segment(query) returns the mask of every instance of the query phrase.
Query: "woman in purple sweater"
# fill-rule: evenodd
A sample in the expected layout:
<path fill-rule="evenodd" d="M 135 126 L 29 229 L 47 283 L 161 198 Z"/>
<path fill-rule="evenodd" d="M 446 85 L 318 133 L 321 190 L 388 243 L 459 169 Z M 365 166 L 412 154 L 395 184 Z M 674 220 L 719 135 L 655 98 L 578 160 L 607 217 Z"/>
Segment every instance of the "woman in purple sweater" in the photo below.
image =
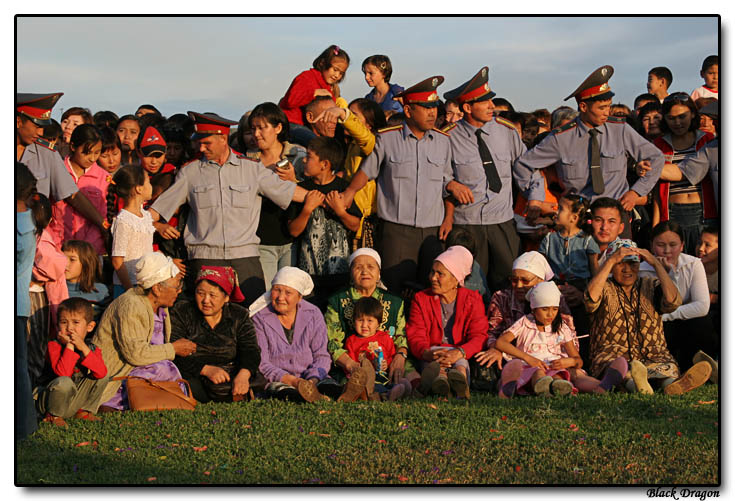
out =
<path fill-rule="evenodd" d="M 313 283 L 308 274 L 295 267 L 284 267 L 278 271 L 272 282 L 272 288 L 250 306 L 250 312 L 261 351 L 260 371 L 268 383 L 265 388 L 267 395 L 289 400 L 313 402 L 324 398 L 321 392 L 332 397 L 339 396 L 342 387 L 328 376 L 331 363 L 331 358 L 327 350 L 327 329 L 321 310 L 302 298 L 312 291 Z"/>

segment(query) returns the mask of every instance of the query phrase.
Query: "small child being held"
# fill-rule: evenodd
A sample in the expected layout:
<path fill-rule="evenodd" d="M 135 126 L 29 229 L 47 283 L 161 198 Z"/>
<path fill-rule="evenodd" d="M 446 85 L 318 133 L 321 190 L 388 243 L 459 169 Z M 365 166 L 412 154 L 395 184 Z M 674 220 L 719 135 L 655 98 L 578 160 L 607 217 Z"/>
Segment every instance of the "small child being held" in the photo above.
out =
<path fill-rule="evenodd" d="M 555 221 L 556 231 L 547 233 L 539 247 L 539 252 L 545 256 L 558 280 L 575 286 L 579 291 L 584 291 L 586 284 L 597 269 L 597 256 L 600 252 L 599 247 L 592 236 L 583 229 L 589 207 L 589 200 L 575 193 L 569 193 L 560 197 Z"/>
<path fill-rule="evenodd" d="M 73 417 L 93 421 L 101 421 L 94 414 L 97 410 L 99 400 L 107 384 L 107 369 L 104 363 L 100 349 L 86 343 L 85 338 L 95 328 L 94 315 L 91 303 L 80 297 L 66 299 L 58 308 L 58 338 L 48 343 L 47 358 L 56 377 L 39 394 L 37 404 L 40 412 L 45 415 L 43 421 L 52 423 L 58 426 L 66 427 L 65 418 Z"/>
<path fill-rule="evenodd" d="M 395 345 L 390 335 L 386 332 L 377 330 L 382 321 L 383 307 L 380 301 L 372 297 L 363 297 L 354 303 L 353 319 L 355 334 L 347 338 L 345 345 L 348 355 L 359 364 L 365 357 L 371 362 L 375 370 L 375 382 L 374 391 L 381 395 L 383 399 L 394 401 L 400 398 L 409 396 L 412 390 L 410 382 L 404 377 L 396 384 L 391 383 L 387 371 L 396 353 Z"/>
<path fill-rule="evenodd" d="M 350 183 L 335 174 L 335 170 L 344 164 L 344 150 L 336 139 L 324 137 L 315 137 L 309 144 L 304 170 L 304 174 L 308 179 L 298 184 L 308 191 L 303 204 L 292 203 L 287 216 L 289 232 L 294 237 L 300 237 L 298 244 L 299 252 L 298 267 L 311 275 L 315 283 L 315 294 L 326 297 L 335 288 L 346 282 L 349 269 L 348 259 L 351 252 L 352 237 L 359 227 L 362 214 L 354 201 L 346 210 L 341 194 Z"/>
<path fill-rule="evenodd" d="M 525 297 L 529 300 L 532 313 L 521 318 L 502 334 L 496 343 L 496 349 L 515 358 L 503 367 L 498 395 L 502 398 L 510 398 L 517 392 L 523 394 L 532 393 L 538 395 L 548 396 L 552 393 L 562 395 L 570 394 L 576 386 L 580 391 L 590 393 L 605 393 L 621 382 L 628 369 L 624 356 L 616 359 L 607 367 L 602 382 L 587 375 L 582 369 L 582 360 L 575 345 L 576 334 L 563 322 L 559 309 L 561 293 L 554 282 L 541 282 L 528 291 Z M 515 340 L 515 346 L 511 343 Z"/>

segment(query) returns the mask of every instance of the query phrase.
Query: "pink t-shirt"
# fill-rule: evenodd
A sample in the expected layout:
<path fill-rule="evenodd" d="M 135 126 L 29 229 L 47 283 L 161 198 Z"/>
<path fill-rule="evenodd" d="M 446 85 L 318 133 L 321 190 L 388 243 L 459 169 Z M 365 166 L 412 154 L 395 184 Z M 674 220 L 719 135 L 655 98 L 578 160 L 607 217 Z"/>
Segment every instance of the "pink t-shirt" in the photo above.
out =
<path fill-rule="evenodd" d="M 52 210 L 53 219 L 48 227 L 56 243 L 60 245 L 67 240 L 81 240 L 89 242 L 93 247 L 98 255 L 106 254 L 102 233 L 99 228 L 62 200 L 54 203 Z M 109 174 L 95 163 L 90 166 L 80 177 L 76 176 L 70 163 L 70 159 L 67 156 L 64 162 L 66 168 L 76 183 L 79 189 L 89 200 L 98 212 L 104 217 L 107 211 L 107 194 L 109 183 Z"/>
<path fill-rule="evenodd" d="M 575 332 L 568 327 L 566 323 L 562 322 L 558 332 L 556 333 L 551 332 L 551 326 L 545 326 L 543 332 L 536 323 L 532 313 L 522 317 L 518 320 L 508 329 L 515 337 L 516 347 L 520 350 L 546 363 L 569 356 L 563 348 L 564 343 L 569 342 L 573 342 L 575 338 Z M 505 353 L 504 356 L 507 360 L 514 358 Z"/>

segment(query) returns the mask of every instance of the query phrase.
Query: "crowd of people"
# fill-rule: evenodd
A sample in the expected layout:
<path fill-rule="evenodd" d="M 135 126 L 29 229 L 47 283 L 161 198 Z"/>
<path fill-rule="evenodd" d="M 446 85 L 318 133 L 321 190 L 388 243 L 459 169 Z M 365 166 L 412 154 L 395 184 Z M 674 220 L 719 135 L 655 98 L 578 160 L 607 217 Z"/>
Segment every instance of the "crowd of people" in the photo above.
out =
<path fill-rule="evenodd" d="M 62 94 L 16 94 L 16 269 L 15 372 L 16 438 L 26 437 L 41 421 L 65 427 L 69 418 L 101 420 L 100 413 L 134 409 L 128 394 L 129 377 L 170 383 L 199 402 L 278 398 L 293 401 L 394 400 L 430 396 L 469 399 L 471 391 L 495 392 L 500 398 L 622 391 L 676 395 L 718 379 L 720 313 L 718 297 L 719 179 L 718 56 L 706 57 L 700 71 L 705 84 L 691 93 L 669 92 L 674 76 L 663 66 L 648 73 L 647 90 L 630 107 L 613 101 L 611 65 L 597 68 L 568 97 L 578 105 L 522 112 L 490 90 L 488 66 L 439 97 L 440 75 L 404 87 L 391 82 L 394 68 L 386 55 L 371 55 L 360 66 L 371 92 L 348 103 L 339 90 L 352 61 L 344 49 L 332 44 L 295 78 L 279 101 L 261 103 L 235 121 L 205 111 L 165 116 L 147 103 L 128 116 L 70 106 L 56 123 L 50 113 Z"/>

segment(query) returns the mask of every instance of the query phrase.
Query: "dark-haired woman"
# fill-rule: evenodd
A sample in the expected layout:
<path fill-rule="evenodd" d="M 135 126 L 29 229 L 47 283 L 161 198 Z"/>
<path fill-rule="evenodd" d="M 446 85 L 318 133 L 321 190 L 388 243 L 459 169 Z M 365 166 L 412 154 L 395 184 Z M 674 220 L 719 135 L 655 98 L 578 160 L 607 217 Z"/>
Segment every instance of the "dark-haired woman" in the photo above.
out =
<path fill-rule="evenodd" d="M 63 158 L 70 154 L 70 143 L 72 134 L 77 127 L 83 124 L 93 124 L 93 117 L 88 109 L 80 107 L 70 107 L 62 115 L 60 123 L 62 131 L 62 141 L 57 145 L 57 149 Z"/>
<path fill-rule="evenodd" d="M 230 301 L 242 302 L 244 298 L 235 277 L 232 267 L 202 266 L 195 282 L 194 301 L 179 301 L 171 311 L 171 342 L 181 339 L 187 339 L 197 344 L 196 352 L 186 357 L 177 356 L 174 360 L 183 377 L 189 381 L 193 395 L 199 402 L 239 400 L 249 392 L 251 379 L 256 375 L 260 361 L 260 352 L 253 324 L 246 308 Z"/>
<path fill-rule="evenodd" d="M 140 119 L 134 115 L 125 115 L 119 119 L 115 128 L 122 145 L 122 165 L 140 163 L 136 153 L 136 143 L 141 131 Z"/>
<path fill-rule="evenodd" d="M 96 164 L 101 152 L 102 143 L 100 134 L 96 127 L 90 124 L 84 124 L 75 128 L 71 136 L 70 144 L 71 154 L 64 159 L 66 169 L 71 175 L 80 190 L 88 199 L 100 214 L 104 214 L 106 210 L 106 201 L 109 182 L 109 174 Z M 60 245 L 67 240 L 83 240 L 91 244 L 98 255 L 106 254 L 104 239 L 101 229 L 78 212 L 66 202 L 62 200 L 53 203 L 53 218 L 49 228 L 56 242 Z"/>
<path fill-rule="evenodd" d="M 136 284 L 135 266 L 140 257 L 153 251 L 153 234 L 155 230 L 150 213 L 142 205 L 152 197 L 152 187 L 147 173 L 142 167 L 135 165 L 126 165 L 117 171 L 109 188 L 108 205 L 108 218 L 115 216 L 115 211 L 114 195 L 123 200 L 123 207 L 115 217 L 111 227 L 113 241 L 110 255 L 112 264 L 115 271 L 113 278 L 113 297 L 116 298 Z"/>
<path fill-rule="evenodd" d="M 718 217 L 714 196 L 714 189 L 710 178 L 706 177 L 699 185 L 693 185 L 685 178 L 676 182 L 660 181 L 654 194 L 654 204 L 652 222 L 654 226 L 662 221 L 675 220 L 680 224 L 684 235 L 684 251 L 689 254 L 695 254 L 697 241 L 705 220 Z M 694 103 L 686 93 L 677 92 L 669 95 L 664 100 L 662 110 L 664 119 L 661 124 L 663 135 L 655 140 L 654 144 L 664 153 L 665 161 L 676 165 L 684 159 L 693 155 L 708 142 L 713 139 L 713 135 L 699 130 L 699 113 Z"/>
<path fill-rule="evenodd" d="M 283 180 L 297 182 L 302 180 L 306 155 L 306 148 L 288 142 L 290 126 L 285 114 L 275 103 L 267 102 L 258 105 L 250 112 L 247 122 L 248 127 L 252 132 L 256 147 L 247 151 L 248 158 L 259 161 L 267 168 L 272 170 Z M 286 212 L 266 197 L 262 204 L 258 228 L 256 233 L 260 240 L 259 252 L 265 283 L 270 283 L 278 270 L 285 266 L 292 266 L 296 263 L 292 250 L 293 239 L 288 230 L 286 216 Z M 287 160 L 286 165 L 279 167 L 275 164 L 282 160 Z"/>
<path fill-rule="evenodd" d="M 403 92 L 404 88 L 396 84 L 389 83 L 393 71 L 391 62 L 387 55 L 373 55 L 365 59 L 362 64 L 362 70 L 365 76 L 365 80 L 368 85 L 373 88 L 365 97 L 365 98 L 378 104 L 383 112 L 403 112 L 403 105 L 398 101 L 394 100 L 393 97 Z"/>
<path fill-rule="evenodd" d="M 700 349 L 713 357 L 719 354 L 719 341 L 708 313 L 710 308 L 710 299 L 706 273 L 703 264 L 699 258 L 683 253 L 684 235 L 680 225 L 672 220 L 660 223 L 653 228 L 651 235 L 651 252 L 661 262 L 679 291 L 683 302 L 675 311 L 663 314 L 664 330 L 668 348 L 677 361 L 682 370 L 688 369 L 692 364 L 693 355 Z M 639 275 L 655 277 L 655 269 L 647 263 L 641 263 Z"/>

